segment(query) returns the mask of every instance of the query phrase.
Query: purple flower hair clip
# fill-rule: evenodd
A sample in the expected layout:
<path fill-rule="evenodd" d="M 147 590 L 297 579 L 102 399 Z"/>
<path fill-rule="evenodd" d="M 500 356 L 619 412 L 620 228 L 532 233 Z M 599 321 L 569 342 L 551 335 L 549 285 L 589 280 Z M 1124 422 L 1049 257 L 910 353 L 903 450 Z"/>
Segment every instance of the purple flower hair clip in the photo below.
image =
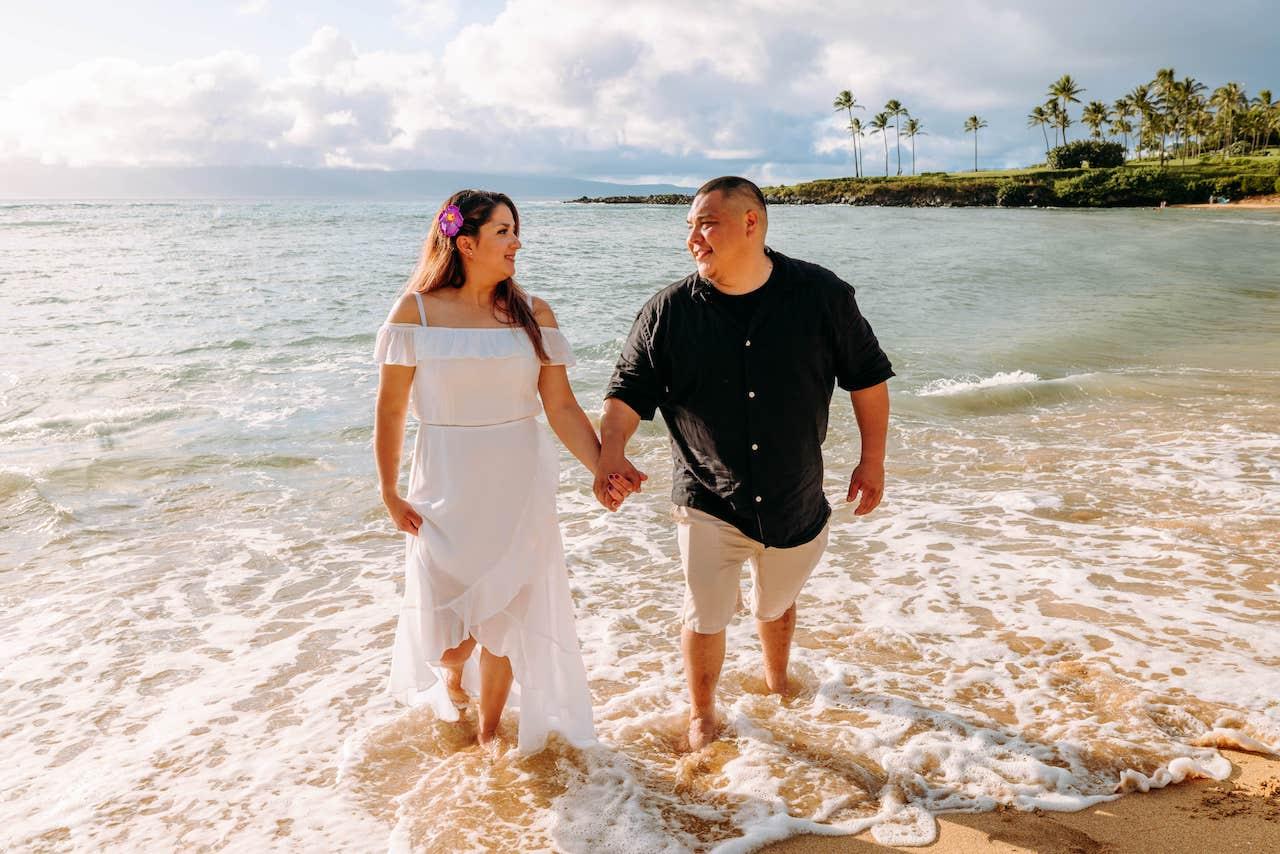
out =
<path fill-rule="evenodd" d="M 441 212 L 438 217 L 438 222 L 441 232 L 447 237 L 452 238 L 459 232 L 463 224 L 464 220 L 462 213 L 458 207 L 452 204 L 446 206 Z"/>

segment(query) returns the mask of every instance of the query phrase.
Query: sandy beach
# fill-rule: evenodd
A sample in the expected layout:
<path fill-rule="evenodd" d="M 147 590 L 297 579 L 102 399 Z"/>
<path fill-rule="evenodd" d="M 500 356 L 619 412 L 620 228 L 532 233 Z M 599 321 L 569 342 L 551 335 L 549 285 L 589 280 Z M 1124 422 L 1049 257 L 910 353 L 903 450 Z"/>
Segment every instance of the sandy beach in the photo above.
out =
<path fill-rule="evenodd" d="M 1256 209 L 1263 208 L 1280 208 L 1280 194 L 1251 197 L 1235 200 L 1223 204 L 1197 204 L 1175 205 L 1170 207 L 1197 209 L 1213 209 L 1236 208 Z"/>
<path fill-rule="evenodd" d="M 1040 854 L 1154 854 L 1168 852 L 1280 851 L 1280 758 L 1223 750 L 1233 765 L 1232 776 L 1226 781 L 1193 780 L 1144 793 L 1133 794 L 1074 813 L 1004 810 L 979 814 L 954 814 L 939 816 L 939 838 L 929 846 L 910 848 L 878 845 L 867 832 L 855 837 L 801 836 L 764 848 L 770 854 L 827 854 L 880 851 L 929 852 L 933 854 L 969 854 L 973 852 L 1036 852 Z"/>

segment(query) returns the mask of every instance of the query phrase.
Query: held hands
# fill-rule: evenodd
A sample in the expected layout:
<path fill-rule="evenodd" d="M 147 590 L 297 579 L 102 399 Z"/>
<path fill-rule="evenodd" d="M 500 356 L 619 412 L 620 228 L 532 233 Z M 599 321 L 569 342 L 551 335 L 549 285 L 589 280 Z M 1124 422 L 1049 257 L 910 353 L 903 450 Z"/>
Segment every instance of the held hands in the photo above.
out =
<path fill-rule="evenodd" d="M 398 495 L 383 495 L 384 504 L 391 519 L 397 529 L 417 537 L 422 518 L 419 513 L 406 501 Z"/>
<path fill-rule="evenodd" d="M 883 462 L 876 463 L 863 460 L 859 463 L 852 475 L 846 499 L 851 504 L 861 492 L 861 498 L 853 514 L 859 516 L 868 514 L 877 507 L 883 496 L 884 489 L 885 471 Z"/>
<path fill-rule="evenodd" d="M 614 459 L 601 454 L 597 467 L 593 487 L 593 491 L 598 501 L 610 512 L 618 510 L 622 503 L 631 493 L 641 491 L 643 482 L 647 479 L 647 475 L 635 468 L 633 464 L 623 456 Z"/>

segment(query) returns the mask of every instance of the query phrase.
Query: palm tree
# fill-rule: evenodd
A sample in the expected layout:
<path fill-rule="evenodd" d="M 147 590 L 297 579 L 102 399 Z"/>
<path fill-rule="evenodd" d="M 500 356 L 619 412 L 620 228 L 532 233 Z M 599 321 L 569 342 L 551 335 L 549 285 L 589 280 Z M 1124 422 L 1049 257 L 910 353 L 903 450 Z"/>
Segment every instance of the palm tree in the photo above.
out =
<path fill-rule="evenodd" d="M 1104 102 L 1094 100 L 1088 103 L 1083 110 L 1081 121 L 1090 128 L 1092 137 L 1099 140 L 1102 136 L 1102 127 L 1109 119 L 1110 110 Z"/>
<path fill-rule="evenodd" d="M 1053 125 L 1055 128 L 1055 141 L 1061 140 L 1057 143 L 1065 145 L 1067 140 L 1066 133 L 1067 128 L 1073 124 L 1068 112 L 1064 109 L 1060 103 L 1055 100 L 1051 100 L 1046 103 L 1046 108 L 1050 113 Z"/>
<path fill-rule="evenodd" d="M 863 131 L 863 126 L 861 120 L 856 117 L 852 117 L 848 128 L 854 140 L 855 167 L 857 177 L 863 177 L 862 160 L 860 149 L 860 142 Z"/>
<path fill-rule="evenodd" d="M 1111 131 L 1113 135 L 1119 132 L 1123 134 L 1125 151 L 1127 156 L 1129 145 L 1128 134 L 1133 132 L 1133 126 L 1128 120 L 1135 115 L 1135 109 L 1129 96 L 1123 96 L 1114 102 L 1113 107 L 1114 118 Z M 1128 129 L 1117 132 L 1117 125 Z"/>
<path fill-rule="evenodd" d="M 1176 73 L 1173 68 L 1164 68 L 1158 70 L 1153 81 L 1152 85 L 1165 112 L 1166 121 L 1161 123 L 1160 142 L 1160 162 L 1163 167 L 1165 156 L 1165 134 L 1170 126 L 1176 126 L 1176 115 L 1178 107 L 1178 94 L 1175 81 Z"/>
<path fill-rule="evenodd" d="M 914 176 L 916 172 L 915 165 L 915 137 L 919 135 L 927 135 L 923 130 L 923 126 L 921 121 L 914 117 L 909 117 L 905 125 L 905 132 L 911 143 L 912 166 L 911 173 Z"/>
<path fill-rule="evenodd" d="M 1212 115 L 1206 108 L 1204 102 L 1200 98 L 1197 108 L 1189 115 L 1187 127 L 1188 134 L 1194 137 L 1196 141 L 1195 150 L 1193 156 L 1199 157 L 1203 141 L 1212 129 Z"/>
<path fill-rule="evenodd" d="M 1169 117 L 1164 111 L 1154 110 L 1146 118 L 1142 127 L 1142 146 L 1150 152 L 1158 152 L 1161 158 L 1161 163 L 1163 166 L 1163 152 L 1161 151 L 1162 139 L 1168 131 Z"/>
<path fill-rule="evenodd" d="M 1145 124 L 1155 108 L 1155 103 L 1152 98 L 1151 88 L 1149 84 L 1139 84 L 1126 97 L 1131 105 L 1139 119 L 1135 156 L 1140 157 L 1144 135 Z"/>
<path fill-rule="evenodd" d="M 907 109 L 896 99 L 891 99 L 886 104 L 884 109 L 886 113 L 894 119 L 895 127 L 895 142 L 897 149 L 897 175 L 902 175 L 901 164 L 901 153 L 900 142 L 901 132 L 899 119 L 901 116 L 908 115 Z"/>
<path fill-rule="evenodd" d="M 890 115 L 886 112 L 877 113 L 870 122 L 871 134 L 880 133 L 884 141 L 885 151 L 885 176 L 888 177 L 888 168 L 889 158 L 887 144 L 887 129 L 889 125 Z"/>
<path fill-rule="evenodd" d="M 1217 109 L 1218 120 L 1226 125 L 1226 143 L 1222 150 L 1225 158 L 1234 140 L 1235 118 L 1237 113 L 1246 101 L 1246 97 L 1243 87 L 1238 82 L 1229 82 L 1214 91 L 1210 101 Z"/>
<path fill-rule="evenodd" d="M 1181 154 L 1184 161 L 1190 133 L 1190 127 L 1192 116 L 1202 108 L 1203 99 L 1202 94 L 1206 89 L 1205 85 L 1191 77 L 1187 77 L 1174 84 L 1175 98 L 1178 108 L 1178 125 L 1175 125 L 1175 146 L 1178 141 L 1178 131 L 1180 126 L 1182 134 L 1181 147 Z"/>
<path fill-rule="evenodd" d="M 1255 151 L 1258 147 L 1259 133 L 1261 133 L 1263 145 L 1269 141 L 1271 126 L 1273 122 L 1273 113 L 1279 102 L 1272 102 L 1272 90 L 1262 88 L 1252 102 L 1251 112 L 1255 117 L 1255 123 L 1252 147 Z"/>
<path fill-rule="evenodd" d="M 1061 110 L 1059 114 L 1063 136 L 1062 143 L 1066 144 L 1066 128 L 1070 123 L 1067 116 L 1069 103 L 1079 103 L 1078 95 L 1086 91 L 1077 84 L 1069 74 L 1065 74 L 1048 88 L 1048 96 L 1060 104 Z"/>
<path fill-rule="evenodd" d="M 850 130 L 853 134 L 852 122 L 853 118 L 852 109 L 866 109 L 861 105 L 857 104 L 855 98 L 850 90 L 842 90 L 833 102 L 834 111 L 847 110 L 850 123 Z M 854 143 L 855 177 L 860 177 L 860 167 L 857 149 L 857 137 L 855 134 Z"/>
<path fill-rule="evenodd" d="M 974 172 L 978 171 L 977 153 L 978 135 L 978 131 L 982 128 L 988 127 L 988 123 L 976 115 L 972 115 L 965 120 L 964 129 L 965 132 L 973 132 L 975 137 L 975 149 Z"/>
<path fill-rule="evenodd" d="M 1280 99 L 1272 102 L 1266 111 L 1263 142 L 1264 146 L 1269 146 L 1270 142 L 1270 138 L 1273 131 L 1280 132 Z M 1271 90 L 1262 90 L 1269 95 Z"/>
<path fill-rule="evenodd" d="M 1114 114 L 1109 128 L 1109 132 L 1112 136 L 1119 135 L 1123 135 L 1126 157 L 1128 150 L 1128 135 L 1133 132 L 1134 128 L 1127 118 L 1123 118 L 1116 114 Z"/>
<path fill-rule="evenodd" d="M 1046 127 L 1052 124 L 1053 119 L 1051 113 L 1043 106 L 1036 106 L 1028 115 L 1028 127 L 1040 127 L 1044 138 L 1046 150 L 1046 159 L 1048 156 L 1050 147 L 1047 135 Z"/>

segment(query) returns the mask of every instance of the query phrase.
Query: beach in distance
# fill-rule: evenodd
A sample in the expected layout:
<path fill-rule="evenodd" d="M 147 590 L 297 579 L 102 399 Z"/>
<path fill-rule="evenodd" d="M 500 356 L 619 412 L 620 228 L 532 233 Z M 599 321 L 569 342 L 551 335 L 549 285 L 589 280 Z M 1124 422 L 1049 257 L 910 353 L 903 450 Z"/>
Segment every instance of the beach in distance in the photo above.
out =
<path fill-rule="evenodd" d="M 436 202 L 230 199 L 114 202 L 4 201 L 0 211 L 0 549 L 4 660 L 0 680 L 7 796 L 0 803 L 0 850 L 853 852 L 887 850 L 1075 852 L 1280 851 L 1280 241 L 1280 209 L 1230 204 L 1201 209 L 968 209 L 779 204 L 770 208 L 769 245 L 848 280 L 895 368 L 885 502 L 863 518 L 841 502 L 860 449 L 848 397 L 835 396 L 825 448 L 826 493 L 835 503 L 829 549 L 799 599 L 790 696 L 767 693 L 751 619 L 733 623 L 720 691 L 725 737 L 695 754 L 683 744 L 686 703 L 678 648 L 683 585 L 671 515 L 670 443 L 661 419 L 641 425 L 631 455 L 651 479 L 616 515 L 598 508 L 587 472 L 562 449 L 557 505 L 600 745 L 580 751 L 559 742 L 529 758 L 480 751 L 464 728 L 397 705 L 384 694 L 405 551 L 386 519 L 373 470 L 374 336 L 411 271 Z M 582 405 L 593 417 L 635 313 L 654 292 L 691 272 L 682 205 L 581 205 L 521 200 L 517 280 L 551 305 L 579 361 L 568 373 Z"/>

